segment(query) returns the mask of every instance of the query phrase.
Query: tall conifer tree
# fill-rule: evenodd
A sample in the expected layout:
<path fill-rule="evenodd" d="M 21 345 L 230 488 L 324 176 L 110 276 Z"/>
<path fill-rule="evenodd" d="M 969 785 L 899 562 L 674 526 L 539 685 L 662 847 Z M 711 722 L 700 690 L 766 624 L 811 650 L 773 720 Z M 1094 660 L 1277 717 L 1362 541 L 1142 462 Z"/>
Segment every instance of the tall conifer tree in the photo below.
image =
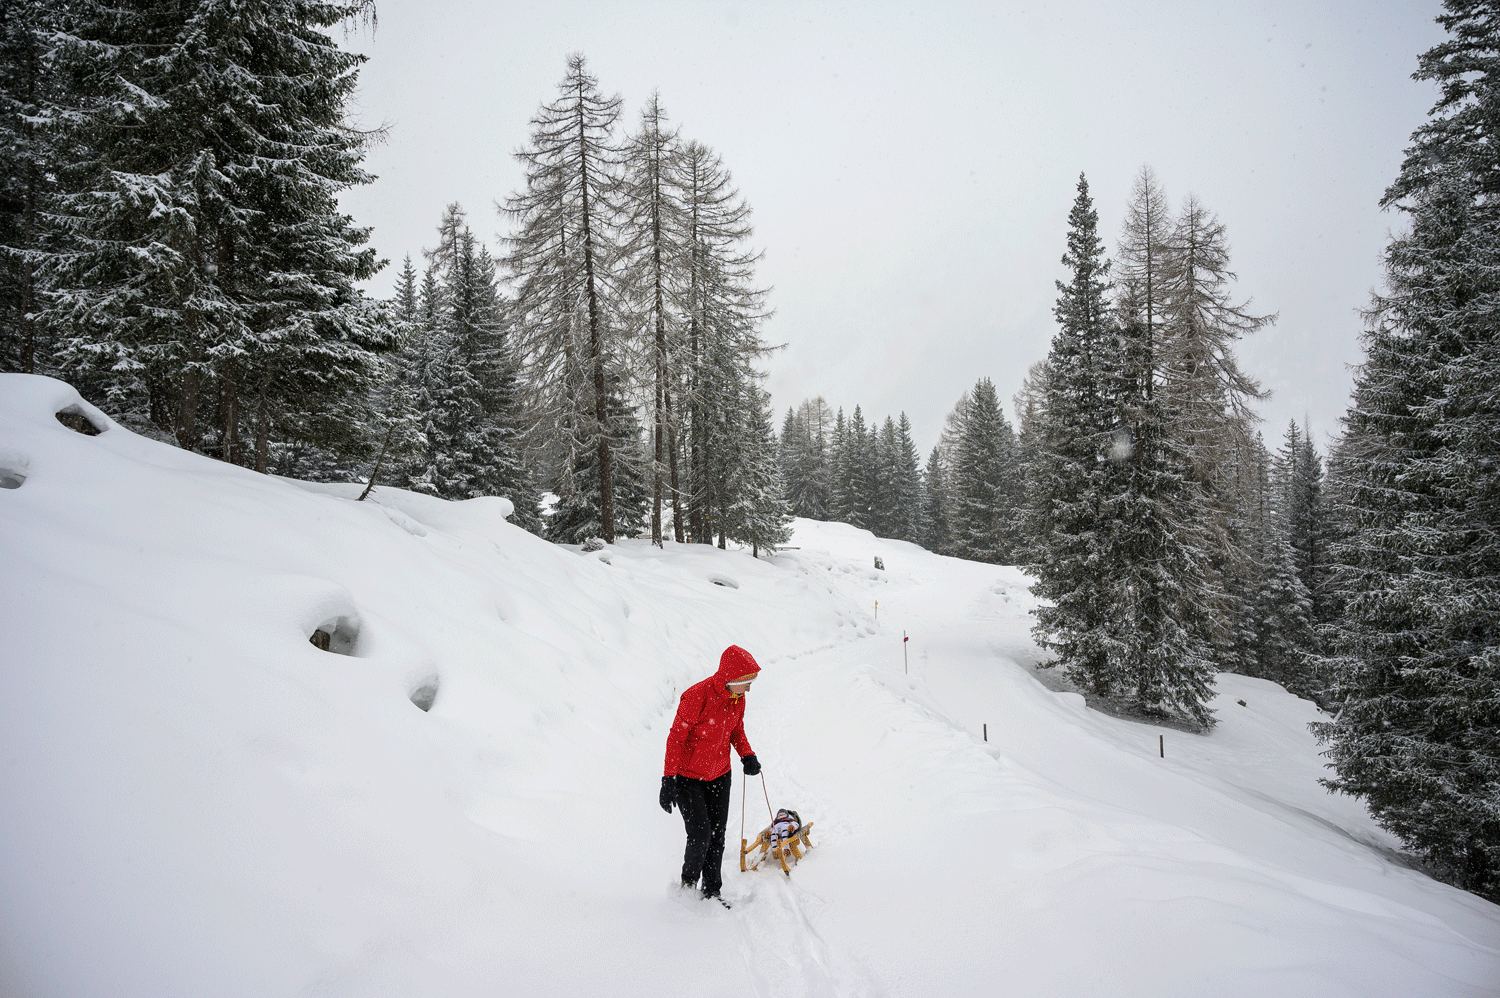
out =
<path fill-rule="evenodd" d="M 1129 663 L 1119 661 L 1115 580 L 1101 565 L 1110 563 L 1110 533 L 1103 517 L 1116 476 L 1108 459 L 1122 418 L 1111 374 L 1120 367 L 1114 348 L 1115 332 L 1108 304 L 1109 266 L 1097 228 L 1097 217 L 1085 178 L 1080 175 L 1062 262 L 1071 272 L 1070 280 L 1057 282 L 1058 298 L 1054 311 L 1057 327 L 1041 381 L 1045 385 L 1033 416 L 1036 454 L 1029 468 L 1027 516 L 1032 571 L 1038 579 L 1032 590 L 1049 602 L 1037 610 L 1036 636 L 1042 645 L 1054 651 L 1067 675 L 1095 692 L 1112 692 L 1129 673 Z"/>
<path fill-rule="evenodd" d="M 361 404 L 380 370 L 374 353 L 395 346 L 392 328 L 355 286 L 378 267 L 374 251 L 362 246 L 369 235 L 338 210 L 338 193 L 370 179 L 360 166 L 367 137 L 347 127 L 345 112 L 363 56 L 341 50 L 324 31 L 370 11 L 366 2 L 308 4 L 284 0 L 204 0 L 195 4 L 110 5 L 87 0 L 76 5 L 71 31 L 55 35 L 53 59 L 61 81 L 78 100 L 63 140 L 81 152 L 59 175 L 65 191 L 56 201 L 73 243 L 52 274 L 54 293 L 43 319 L 60 332 L 60 356 L 65 368 L 83 373 L 104 371 L 113 404 L 126 413 L 140 412 L 182 444 L 265 470 L 273 437 L 338 448 L 363 445 Z"/>
<path fill-rule="evenodd" d="M 620 98 L 600 95 L 597 80 L 586 71 L 582 55 L 572 55 L 556 101 L 542 105 L 532 123 L 531 143 L 516 155 L 525 169 L 525 187 L 507 200 L 505 210 L 519 223 L 507 261 L 516 281 L 515 334 L 536 398 L 532 408 L 564 454 L 559 493 L 571 493 L 580 449 L 593 452 L 585 464 L 597 478 L 587 492 L 597 503 L 598 534 L 607 542 L 615 540 L 614 449 L 624 428 L 613 426 L 611 397 L 624 376 L 625 331 L 619 319 L 619 298 L 611 266 L 616 250 L 617 191 L 621 155 L 613 132 L 622 106 Z"/>
<path fill-rule="evenodd" d="M 1440 20 L 1450 37 L 1420 57 L 1416 78 L 1438 82 L 1442 93 L 1428 120 L 1415 131 L 1402 170 L 1382 201 L 1408 215 L 1410 231 L 1393 239 L 1385 254 L 1387 291 L 1375 299 L 1364 343 L 1367 355 L 1331 466 L 1331 492 L 1340 535 L 1333 545 L 1334 582 L 1345 611 L 1331 633 L 1343 704 L 1334 720 L 1317 726 L 1337 773 L 1330 788 L 1364 797 L 1377 820 L 1420 853 L 1448 881 L 1500 902 L 1500 583 L 1500 400 L 1493 388 L 1500 375 L 1500 346 L 1495 317 L 1500 308 L 1500 40 L 1500 6 L 1490 0 L 1448 0 Z"/>

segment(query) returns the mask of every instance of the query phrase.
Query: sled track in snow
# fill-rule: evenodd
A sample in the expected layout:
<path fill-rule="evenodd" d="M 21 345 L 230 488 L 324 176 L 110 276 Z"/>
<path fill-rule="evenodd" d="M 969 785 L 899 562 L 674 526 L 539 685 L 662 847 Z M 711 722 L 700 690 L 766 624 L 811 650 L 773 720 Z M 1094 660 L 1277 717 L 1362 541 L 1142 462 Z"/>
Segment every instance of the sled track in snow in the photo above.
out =
<path fill-rule="evenodd" d="M 821 935 L 806 912 L 808 903 L 822 903 L 786 876 L 758 871 L 748 896 L 742 898 L 735 909 L 739 932 L 738 948 L 755 998 L 795 995 L 811 998 L 862 998 L 889 994 L 886 989 L 849 961 L 840 957 Z"/>

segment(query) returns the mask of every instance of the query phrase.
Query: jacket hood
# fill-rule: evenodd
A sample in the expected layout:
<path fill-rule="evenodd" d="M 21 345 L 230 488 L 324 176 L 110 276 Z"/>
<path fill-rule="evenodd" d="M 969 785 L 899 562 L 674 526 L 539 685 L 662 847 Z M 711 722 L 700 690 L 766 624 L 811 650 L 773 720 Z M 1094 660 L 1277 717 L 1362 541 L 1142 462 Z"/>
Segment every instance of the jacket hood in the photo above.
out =
<path fill-rule="evenodd" d="M 758 674 L 760 668 L 750 653 L 738 646 L 731 645 L 722 653 L 719 666 L 714 678 L 726 684 L 731 681 L 746 675 Z"/>

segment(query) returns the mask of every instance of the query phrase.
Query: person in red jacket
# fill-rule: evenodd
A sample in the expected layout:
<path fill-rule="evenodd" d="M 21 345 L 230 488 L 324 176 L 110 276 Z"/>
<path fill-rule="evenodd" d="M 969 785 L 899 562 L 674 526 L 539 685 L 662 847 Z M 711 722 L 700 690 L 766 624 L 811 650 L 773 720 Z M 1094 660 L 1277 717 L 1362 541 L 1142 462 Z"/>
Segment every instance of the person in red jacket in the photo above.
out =
<path fill-rule="evenodd" d="M 683 694 L 667 740 L 665 761 L 659 803 L 669 814 L 675 802 L 685 823 L 687 838 L 681 880 L 684 888 L 701 887 L 704 898 L 719 898 L 722 881 L 721 867 L 730 795 L 730 744 L 739 753 L 746 776 L 756 776 L 762 769 L 743 731 L 745 693 L 761 669 L 751 655 L 739 646 L 730 646 L 722 653 L 718 670 L 708 679 L 689 687 Z"/>

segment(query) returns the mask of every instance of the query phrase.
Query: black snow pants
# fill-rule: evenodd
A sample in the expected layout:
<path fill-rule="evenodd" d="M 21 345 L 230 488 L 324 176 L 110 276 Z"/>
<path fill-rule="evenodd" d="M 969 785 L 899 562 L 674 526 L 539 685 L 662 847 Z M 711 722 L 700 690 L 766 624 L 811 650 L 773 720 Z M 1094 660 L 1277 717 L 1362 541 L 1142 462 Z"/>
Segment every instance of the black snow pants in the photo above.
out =
<path fill-rule="evenodd" d="M 731 774 L 727 772 L 713 781 L 698 780 L 680 775 L 676 777 L 678 806 L 685 824 L 687 838 L 681 879 L 686 885 L 698 884 L 701 874 L 701 887 L 705 893 L 717 894 L 722 886 L 721 868 L 731 791 Z"/>

